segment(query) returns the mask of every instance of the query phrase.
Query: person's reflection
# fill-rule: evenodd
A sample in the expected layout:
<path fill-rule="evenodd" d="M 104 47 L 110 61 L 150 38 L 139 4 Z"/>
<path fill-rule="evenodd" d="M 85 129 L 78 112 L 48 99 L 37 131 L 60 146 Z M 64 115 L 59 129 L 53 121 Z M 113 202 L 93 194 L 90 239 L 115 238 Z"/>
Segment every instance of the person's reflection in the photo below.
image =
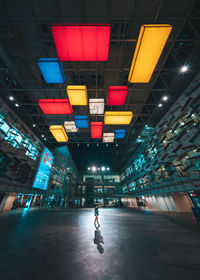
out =
<path fill-rule="evenodd" d="M 101 244 L 101 243 L 104 244 L 103 237 L 101 234 L 101 231 L 98 229 L 100 228 L 95 226 L 96 230 L 94 232 L 94 244 L 98 245 L 97 246 L 97 249 L 101 255 L 102 254 L 104 253 L 104 249 Z"/>

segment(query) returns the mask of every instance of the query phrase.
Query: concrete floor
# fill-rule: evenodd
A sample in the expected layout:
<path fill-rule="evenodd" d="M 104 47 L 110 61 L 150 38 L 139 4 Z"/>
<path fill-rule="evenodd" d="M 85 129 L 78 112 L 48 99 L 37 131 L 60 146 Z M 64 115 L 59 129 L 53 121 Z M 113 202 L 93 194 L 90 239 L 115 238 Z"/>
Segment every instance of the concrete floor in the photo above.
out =
<path fill-rule="evenodd" d="M 32 210 L 15 210 L 9 213 L 0 213 L 0 280 L 10 279 L 15 280 L 41 280 L 60 280 L 64 279 L 95 280 L 117 280 L 121 279 L 125 280 L 168 279 L 173 280 L 200 279 L 200 225 L 191 216 L 175 214 L 171 215 L 131 209 L 100 209 L 101 232 L 95 232 L 92 209 L 50 210 L 30 209 Z M 98 244 L 98 240 L 94 239 L 95 234 L 103 237 L 104 243 Z"/>

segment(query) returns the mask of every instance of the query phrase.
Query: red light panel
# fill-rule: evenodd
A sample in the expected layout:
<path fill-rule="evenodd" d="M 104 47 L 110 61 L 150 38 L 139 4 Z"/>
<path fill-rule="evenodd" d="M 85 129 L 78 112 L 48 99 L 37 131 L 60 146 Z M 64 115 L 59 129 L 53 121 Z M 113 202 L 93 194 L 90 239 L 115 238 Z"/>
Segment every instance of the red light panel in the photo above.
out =
<path fill-rule="evenodd" d="M 102 138 L 102 134 L 103 124 L 102 122 L 91 122 L 91 138 Z"/>
<path fill-rule="evenodd" d="M 107 104 L 110 105 L 124 105 L 126 99 L 127 93 L 128 91 L 127 86 L 110 86 L 108 87 L 107 96 Z"/>
<path fill-rule="evenodd" d="M 72 114 L 73 112 L 72 106 L 70 105 L 69 100 L 70 99 L 40 99 L 38 102 L 38 104 L 42 110 L 44 114 Z"/>
<path fill-rule="evenodd" d="M 109 46 L 110 36 L 110 25 L 108 24 L 65 24 L 63 25 L 52 25 L 51 27 L 59 59 L 62 61 L 107 61 L 108 59 Z"/>

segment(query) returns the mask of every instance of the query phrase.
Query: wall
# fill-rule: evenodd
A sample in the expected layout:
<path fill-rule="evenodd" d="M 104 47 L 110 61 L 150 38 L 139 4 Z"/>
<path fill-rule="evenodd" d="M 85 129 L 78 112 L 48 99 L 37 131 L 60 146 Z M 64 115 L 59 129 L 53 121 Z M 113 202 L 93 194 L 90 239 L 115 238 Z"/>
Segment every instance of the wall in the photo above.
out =
<path fill-rule="evenodd" d="M 3 211 L 8 211 L 12 209 L 13 203 L 16 197 L 16 194 L 14 193 L 9 193 L 8 197 L 3 208 Z"/>
<path fill-rule="evenodd" d="M 129 207 L 133 208 L 137 207 L 137 203 L 136 198 L 122 197 L 121 200 L 122 204 L 123 203 L 125 207 Z"/>

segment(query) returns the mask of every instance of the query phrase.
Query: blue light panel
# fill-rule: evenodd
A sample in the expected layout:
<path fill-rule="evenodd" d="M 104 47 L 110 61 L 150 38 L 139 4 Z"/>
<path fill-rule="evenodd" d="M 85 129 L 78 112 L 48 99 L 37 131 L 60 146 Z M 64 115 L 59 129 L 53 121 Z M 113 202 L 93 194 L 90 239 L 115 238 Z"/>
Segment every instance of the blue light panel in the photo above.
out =
<path fill-rule="evenodd" d="M 118 129 L 114 131 L 115 137 L 115 139 L 123 139 L 124 138 L 126 134 L 126 130 L 124 129 Z"/>
<path fill-rule="evenodd" d="M 65 81 L 65 77 L 62 65 L 60 61 L 56 58 L 42 58 L 38 59 L 38 65 L 40 69 L 44 79 L 46 83 L 64 83 Z"/>
<path fill-rule="evenodd" d="M 77 128 L 87 128 L 89 127 L 88 120 L 88 116 L 82 116 L 78 115 L 80 116 L 74 116 L 75 123 Z"/>
<path fill-rule="evenodd" d="M 33 188 L 41 189 L 42 190 L 46 190 L 48 185 L 50 175 L 52 166 L 53 165 L 54 157 L 50 151 L 45 147 L 42 153 L 39 166 L 35 178 L 33 185 Z"/>

